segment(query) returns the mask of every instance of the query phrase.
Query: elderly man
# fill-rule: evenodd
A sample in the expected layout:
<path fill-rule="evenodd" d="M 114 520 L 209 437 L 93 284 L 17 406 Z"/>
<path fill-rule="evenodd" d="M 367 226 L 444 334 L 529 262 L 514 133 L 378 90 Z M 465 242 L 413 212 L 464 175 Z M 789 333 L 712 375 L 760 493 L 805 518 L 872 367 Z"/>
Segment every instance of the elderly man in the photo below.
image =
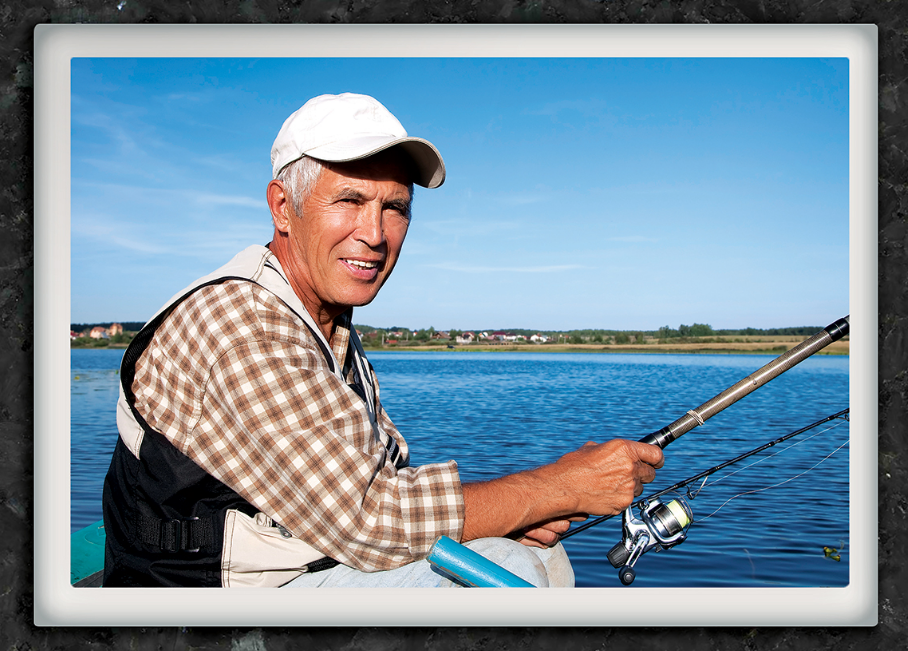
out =
<path fill-rule="evenodd" d="M 220 269 L 180 292 L 144 326 L 124 355 L 117 415 L 119 438 L 104 486 L 104 519 L 107 532 L 104 586 L 453 586 L 423 559 L 442 534 L 464 543 L 538 586 L 573 586 L 573 573 L 558 538 L 573 521 L 593 514 L 620 513 L 662 465 L 661 449 L 624 440 L 588 444 L 549 465 L 487 482 L 462 485 L 455 461 L 411 468 L 407 444 L 381 406 L 378 382 L 352 326 L 352 307 L 369 304 L 394 270 L 409 226 L 414 183 L 431 189 L 442 185 L 446 173 L 442 158 L 432 143 L 410 136 L 384 106 L 368 96 L 349 94 L 315 97 L 287 119 L 272 147 L 273 178 L 266 190 L 275 232 L 269 245 L 249 247 Z"/>

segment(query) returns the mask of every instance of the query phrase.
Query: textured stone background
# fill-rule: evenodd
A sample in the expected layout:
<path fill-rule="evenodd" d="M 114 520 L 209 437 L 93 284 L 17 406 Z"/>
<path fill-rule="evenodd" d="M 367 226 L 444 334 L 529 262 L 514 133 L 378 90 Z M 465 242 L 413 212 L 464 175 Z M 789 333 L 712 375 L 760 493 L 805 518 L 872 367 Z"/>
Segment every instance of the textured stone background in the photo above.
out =
<path fill-rule="evenodd" d="M 908 4 L 897 0 L 740 0 L 736 2 L 629 0 L 377 0 L 230 0 L 220 3 L 209 0 L 128 0 L 120 11 L 117 0 L 16 0 L 0 3 L 0 49 L 3 55 L 0 82 L 0 345 L 0 515 L 4 524 L 0 544 L 0 651 L 36 649 L 223 649 L 257 651 L 308 648 L 379 651 L 400 648 L 480 650 L 533 648 L 722 649 L 908 649 L 908 609 L 906 605 L 906 455 L 899 451 L 906 442 L 908 299 L 908 153 Z M 879 382 L 879 623 L 875 628 L 647 629 L 600 629 L 416 628 L 260 629 L 160 628 L 134 629 L 36 628 L 32 623 L 32 356 L 33 352 L 32 87 L 33 29 L 38 23 L 226 23 L 342 22 L 405 23 L 874 23 L 879 27 Z"/>

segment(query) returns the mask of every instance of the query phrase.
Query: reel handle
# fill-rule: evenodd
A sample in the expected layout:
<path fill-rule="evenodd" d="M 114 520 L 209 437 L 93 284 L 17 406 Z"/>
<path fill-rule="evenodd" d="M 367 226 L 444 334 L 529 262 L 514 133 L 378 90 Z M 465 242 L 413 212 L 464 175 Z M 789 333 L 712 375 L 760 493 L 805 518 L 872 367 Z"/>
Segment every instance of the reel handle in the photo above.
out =
<path fill-rule="evenodd" d="M 626 565 L 619 570 L 619 578 L 622 584 L 626 586 L 632 584 L 636 576 L 634 568 L 630 566 Z"/>

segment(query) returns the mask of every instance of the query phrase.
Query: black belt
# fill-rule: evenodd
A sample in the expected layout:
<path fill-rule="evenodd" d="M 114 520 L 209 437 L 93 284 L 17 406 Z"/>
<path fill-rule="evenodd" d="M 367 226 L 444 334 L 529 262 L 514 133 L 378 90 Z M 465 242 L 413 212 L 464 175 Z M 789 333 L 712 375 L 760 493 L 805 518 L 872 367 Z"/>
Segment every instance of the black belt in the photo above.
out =
<path fill-rule="evenodd" d="M 199 552 L 203 546 L 211 546 L 214 541 L 214 528 L 210 517 L 194 517 L 183 519 L 163 519 L 140 516 L 139 521 L 139 538 L 144 543 L 161 549 L 166 552 L 173 553 L 181 552 L 192 553 Z M 330 569 L 340 564 L 337 560 L 325 556 L 310 563 L 305 566 L 308 573 L 313 573 Z M 277 527 L 286 538 L 292 536 L 285 528 L 275 522 L 273 526 Z"/>

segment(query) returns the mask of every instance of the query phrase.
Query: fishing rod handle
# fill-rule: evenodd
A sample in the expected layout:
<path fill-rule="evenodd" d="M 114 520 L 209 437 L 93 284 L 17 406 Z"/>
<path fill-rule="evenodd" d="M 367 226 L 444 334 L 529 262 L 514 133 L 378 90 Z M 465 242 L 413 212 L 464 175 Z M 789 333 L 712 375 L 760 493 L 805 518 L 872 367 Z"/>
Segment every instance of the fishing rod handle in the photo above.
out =
<path fill-rule="evenodd" d="M 848 334 L 849 330 L 849 315 L 834 322 L 804 341 L 784 353 L 755 372 L 695 409 L 689 411 L 683 416 L 669 425 L 640 439 L 641 442 L 655 445 L 663 449 L 670 443 L 713 416 L 827 346 Z"/>

